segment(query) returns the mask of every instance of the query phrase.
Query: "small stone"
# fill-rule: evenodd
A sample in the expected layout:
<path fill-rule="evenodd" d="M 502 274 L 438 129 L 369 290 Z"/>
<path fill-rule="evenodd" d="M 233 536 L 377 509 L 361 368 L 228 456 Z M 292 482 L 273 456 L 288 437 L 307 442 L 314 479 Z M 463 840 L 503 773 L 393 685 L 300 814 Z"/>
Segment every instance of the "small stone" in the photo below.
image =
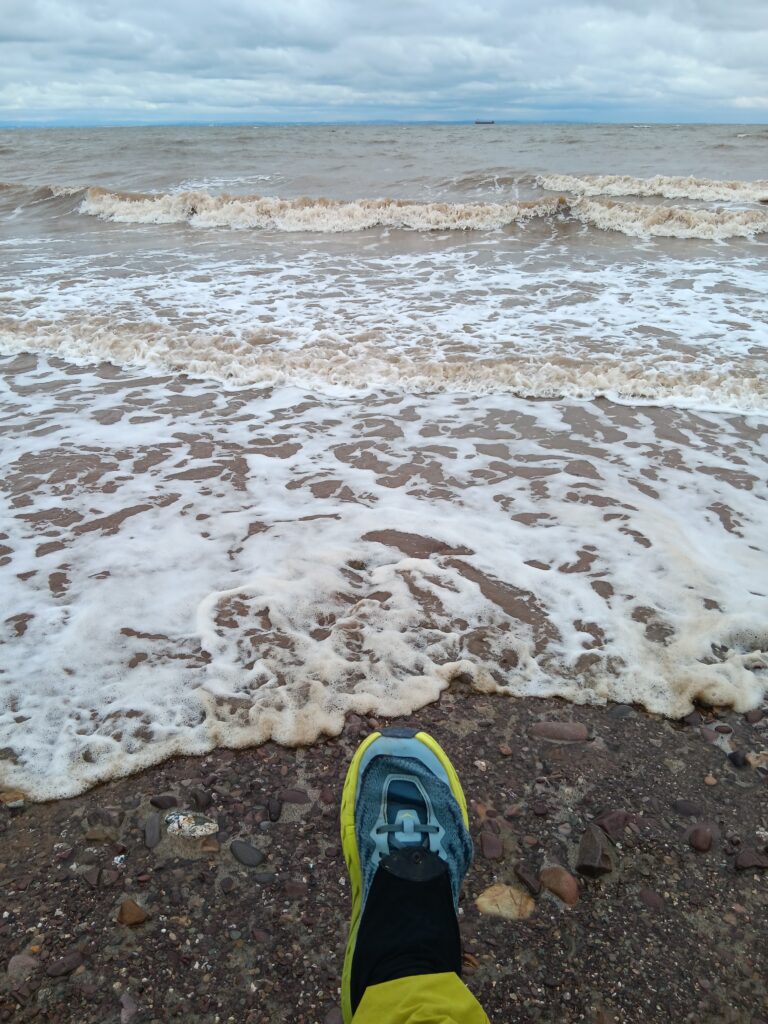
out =
<path fill-rule="evenodd" d="M 503 855 L 503 845 L 501 839 L 493 833 L 488 831 L 483 831 L 480 836 L 481 851 L 484 857 L 495 860 L 500 859 Z"/>
<path fill-rule="evenodd" d="M 702 726 L 700 729 L 700 733 L 703 739 L 710 743 L 716 743 L 719 738 L 719 734 L 712 728 L 708 726 Z"/>
<path fill-rule="evenodd" d="M 749 763 L 746 754 L 740 750 L 734 750 L 727 755 L 730 762 L 737 768 L 743 768 Z"/>
<path fill-rule="evenodd" d="M 663 897 L 653 890 L 649 888 L 642 888 L 639 893 L 639 898 L 646 907 L 654 911 L 660 911 L 664 909 L 665 903 Z"/>
<path fill-rule="evenodd" d="M 276 872 L 272 871 L 263 871 L 259 872 L 255 872 L 252 876 L 253 880 L 260 884 L 266 885 L 267 884 L 271 884 L 275 882 L 277 878 Z"/>
<path fill-rule="evenodd" d="M 20 790 L 8 789 L 0 791 L 0 804 L 3 804 L 7 806 L 14 805 L 23 804 L 26 798 L 25 793 Z"/>
<path fill-rule="evenodd" d="M 99 883 L 100 869 L 95 866 L 90 868 L 82 874 L 83 879 L 93 888 L 97 887 Z"/>
<path fill-rule="evenodd" d="M 246 841 L 234 839 L 230 845 L 230 851 L 235 858 L 242 864 L 248 867 L 255 867 L 261 864 L 265 859 L 265 854 Z"/>
<path fill-rule="evenodd" d="M 234 880 L 230 877 L 224 877 L 221 881 L 220 886 L 222 893 L 228 894 L 234 890 L 235 886 Z"/>
<path fill-rule="evenodd" d="M 534 911 L 536 904 L 530 895 L 520 887 L 497 883 L 482 892 L 475 901 L 477 907 L 480 913 L 509 920 L 523 920 L 528 918 Z"/>
<path fill-rule="evenodd" d="M 325 1015 L 323 1024 L 343 1024 L 343 1018 L 342 1013 L 339 1007 L 334 1007 Z"/>
<path fill-rule="evenodd" d="M 718 734 L 725 735 L 730 735 L 733 731 L 732 727 L 726 723 L 720 723 L 715 726 L 715 730 Z"/>
<path fill-rule="evenodd" d="M 702 813 L 702 806 L 690 800 L 682 799 L 674 800 L 673 806 L 677 813 L 683 816 L 690 817 L 699 817 Z"/>
<path fill-rule="evenodd" d="M 124 992 L 120 998 L 121 1005 L 120 1024 L 129 1024 L 136 1016 L 138 1012 L 138 1005 L 135 999 L 128 992 Z"/>
<path fill-rule="evenodd" d="M 75 971 L 84 961 L 82 954 L 79 950 L 73 950 L 62 957 L 48 964 L 46 970 L 46 974 L 50 977 L 60 977 L 68 975 Z"/>
<path fill-rule="evenodd" d="M 486 761 L 482 760 L 475 760 L 473 763 L 474 765 L 479 771 L 484 772 L 487 770 L 487 765 Z"/>
<path fill-rule="evenodd" d="M 713 775 L 709 774 L 704 777 L 704 783 L 709 786 L 713 786 L 717 784 L 717 779 Z"/>
<path fill-rule="evenodd" d="M 576 867 L 577 872 L 588 877 L 597 878 L 608 873 L 613 869 L 610 854 L 605 845 L 605 836 L 603 832 L 594 826 L 589 826 L 582 835 L 579 846 Z"/>
<path fill-rule="evenodd" d="M 512 756 L 513 752 L 512 748 L 506 743 L 501 743 L 498 747 L 499 752 L 502 756 L 507 757 Z"/>
<path fill-rule="evenodd" d="M 145 844 L 148 849 L 153 849 L 159 844 L 161 837 L 161 815 L 158 813 L 151 813 L 146 820 L 144 828 L 145 836 Z"/>
<path fill-rule="evenodd" d="M 212 803 L 212 797 L 210 793 L 200 788 L 196 788 L 190 791 L 190 799 L 195 809 L 202 812 L 206 810 Z"/>
<path fill-rule="evenodd" d="M 761 721 L 764 716 L 764 711 L 760 708 L 755 708 L 747 712 L 744 717 L 747 723 L 751 724 L 755 724 Z"/>
<path fill-rule="evenodd" d="M 570 906 L 574 906 L 579 901 L 579 890 L 578 883 L 574 876 L 562 866 L 556 865 L 544 869 L 539 873 L 539 878 L 544 888 L 553 893 L 565 903 Z"/>
<path fill-rule="evenodd" d="M 102 887 L 108 887 L 114 884 L 120 877 L 121 872 L 116 869 L 108 868 L 102 870 L 99 883 Z"/>
<path fill-rule="evenodd" d="M 600 828 L 609 838 L 615 842 L 622 836 L 627 825 L 632 817 L 630 813 L 622 809 L 618 809 L 601 812 L 597 817 L 593 819 L 592 824 Z"/>
<path fill-rule="evenodd" d="M 280 797 L 283 803 L 296 804 L 306 804 L 311 802 L 311 797 L 306 791 L 294 788 L 292 789 L 287 789 L 281 792 Z"/>
<path fill-rule="evenodd" d="M 704 853 L 709 851 L 712 845 L 713 838 L 712 829 L 705 825 L 697 825 L 692 828 L 688 835 L 688 841 L 691 847 L 696 851 Z"/>
<path fill-rule="evenodd" d="M 173 811 L 164 818 L 169 834 L 194 839 L 201 838 L 212 835 L 219 831 L 219 823 L 197 812 L 187 812 Z"/>
<path fill-rule="evenodd" d="M 301 898 L 306 895 L 308 891 L 308 886 L 306 882 L 290 880 L 285 883 L 284 890 L 285 894 L 288 899 L 296 899 Z"/>
<path fill-rule="evenodd" d="M 268 808 L 269 820 L 272 822 L 277 822 L 280 818 L 282 810 L 282 801 L 274 797 L 271 797 L 268 802 Z"/>
<path fill-rule="evenodd" d="M 336 802 L 336 796 L 334 790 L 329 786 L 325 786 L 320 791 L 319 798 L 322 803 L 329 806 L 332 805 Z"/>
<path fill-rule="evenodd" d="M 550 812 L 547 805 L 544 801 L 540 800 L 534 802 L 531 808 L 534 814 L 539 817 L 545 817 Z"/>
<path fill-rule="evenodd" d="M 159 794 L 161 795 L 150 797 L 150 804 L 161 810 L 168 810 L 174 807 L 178 806 L 178 800 L 174 795 L 170 794 Z"/>
<path fill-rule="evenodd" d="M 635 716 L 634 708 L 630 705 L 622 704 L 615 704 L 608 710 L 607 714 L 609 718 L 620 720 Z"/>
<path fill-rule="evenodd" d="M 582 742 L 587 740 L 589 734 L 586 726 L 582 723 L 571 721 L 541 721 L 533 724 L 529 730 L 531 735 L 548 740 L 560 742 Z"/>
<path fill-rule="evenodd" d="M 768 868 L 768 854 L 751 847 L 746 847 L 737 854 L 735 861 L 736 870 L 763 869 Z"/>
<path fill-rule="evenodd" d="M 251 929 L 251 937 L 253 941 L 259 945 L 266 945 L 270 940 L 270 934 L 266 931 L 254 925 Z"/>
<path fill-rule="evenodd" d="M 39 967 L 39 961 L 33 957 L 25 954 L 18 954 L 11 957 L 7 965 L 7 972 L 9 981 L 12 987 L 28 980 Z"/>
<path fill-rule="evenodd" d="M 523 883 L 533 896 L 539 896 L 542 887 L 537 875 L 533 869 L 527 865 L 519 862 L 514 869 L 516 877 Z"/>
<path fill-rule="evenodd" d="M 536 846 L 540 845 L 538 837 L 528 834 L 523 836 L 522 840 L 523 844 L 531 848 L 538 847 Z"/>
<path fill-rule="evenodd" d="M 700 726 L 703 722 L 703 718 L 700 712 L 695 709 L 680 720 L 688 725 L 693 727 Z"/>
<path fill-rule="evenodd" d="M 220 845 L 217 839 L 212 836 L 206 836 L 201 842 L 200 846 L 201 852 L 212 854 L 218 854 L 220 851 Z"/>
<path fill-rule="evenodd" d="M 127 898 L 121 904 L 117 916 L 118 923 L 130 926 L 136 926 L 145 922 L 149 916 L 146 910 L 136 903 L 133 899 Z"/>

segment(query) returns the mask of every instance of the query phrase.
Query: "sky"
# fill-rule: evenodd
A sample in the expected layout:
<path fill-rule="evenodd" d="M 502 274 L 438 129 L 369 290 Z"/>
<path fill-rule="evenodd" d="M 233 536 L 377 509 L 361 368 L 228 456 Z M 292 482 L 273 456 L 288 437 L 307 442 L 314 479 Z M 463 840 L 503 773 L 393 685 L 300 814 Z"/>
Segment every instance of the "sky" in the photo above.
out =
<path fill-rule="evenodd" d="M 533 121 L 768 122 L 768 0 L 607 0 L 594 3 L 536 0 L 378 0 L 105 0 L 0 0 L 0 124 L 126 124 L 488 119 Z"/>

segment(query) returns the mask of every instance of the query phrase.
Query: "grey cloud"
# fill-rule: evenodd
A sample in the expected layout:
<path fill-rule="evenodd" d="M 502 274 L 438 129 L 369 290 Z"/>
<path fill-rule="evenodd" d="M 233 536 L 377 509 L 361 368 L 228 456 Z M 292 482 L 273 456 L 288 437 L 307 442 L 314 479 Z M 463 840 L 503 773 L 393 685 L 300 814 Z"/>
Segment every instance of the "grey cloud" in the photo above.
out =
<path fill-rule="evenodd" d="M 296 0 L 286 5 L 264 0 L 223 0 L 216 6 L 200 0 L 135 0 L 130 6 L 109 0 L 5 0 L 0 15 L 0 119 L 84 118 L 92 110 L 94 120 L 244 120 L 403 117 L 463 118 L 490 112 L 496 117 L 554 117 L 736 120 L 768 118 L 768 23 L 763 0 L 688 0 L 671 4 L 660 0 L 603 0 L 599 3 L 471 2 L 467 0 L 392 0 L 369 8 L 354 0 Z"/>

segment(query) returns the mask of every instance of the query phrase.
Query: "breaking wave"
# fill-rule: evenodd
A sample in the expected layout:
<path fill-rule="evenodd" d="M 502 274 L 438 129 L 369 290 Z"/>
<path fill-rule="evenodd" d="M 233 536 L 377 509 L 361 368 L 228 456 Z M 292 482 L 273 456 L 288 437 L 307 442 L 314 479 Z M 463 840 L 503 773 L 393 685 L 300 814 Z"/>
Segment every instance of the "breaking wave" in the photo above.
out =
<path fill-rule="evenodd" d="M 567 192 L 583 196 L 615 196 L 659 197 L 669 199 L 688 199 L 715 202 L 748 202 L 768 203 L 768 180 L 748 181 L 720 181 L 693 177 L 669 176 L 658 175 L 650 178 L 639 178 L 627 175 L 590 175 L 576 176 L 561 174 L 538 175 L 537 181 L 540 186 L 548 190 Z"/>

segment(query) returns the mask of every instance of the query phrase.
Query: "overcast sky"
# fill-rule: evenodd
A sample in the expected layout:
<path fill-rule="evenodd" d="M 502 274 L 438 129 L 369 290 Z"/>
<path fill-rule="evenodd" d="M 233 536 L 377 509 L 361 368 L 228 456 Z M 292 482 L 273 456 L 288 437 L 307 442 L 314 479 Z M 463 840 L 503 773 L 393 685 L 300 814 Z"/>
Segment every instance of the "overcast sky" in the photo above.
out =
<path fill-rule="evenodd" d="M 126 123 L 460 119 L 768 122 L 768 0 L 609 0 L 588 4 L 515 0 L 189 0 L 0 0 L 0 123 Z"/>

